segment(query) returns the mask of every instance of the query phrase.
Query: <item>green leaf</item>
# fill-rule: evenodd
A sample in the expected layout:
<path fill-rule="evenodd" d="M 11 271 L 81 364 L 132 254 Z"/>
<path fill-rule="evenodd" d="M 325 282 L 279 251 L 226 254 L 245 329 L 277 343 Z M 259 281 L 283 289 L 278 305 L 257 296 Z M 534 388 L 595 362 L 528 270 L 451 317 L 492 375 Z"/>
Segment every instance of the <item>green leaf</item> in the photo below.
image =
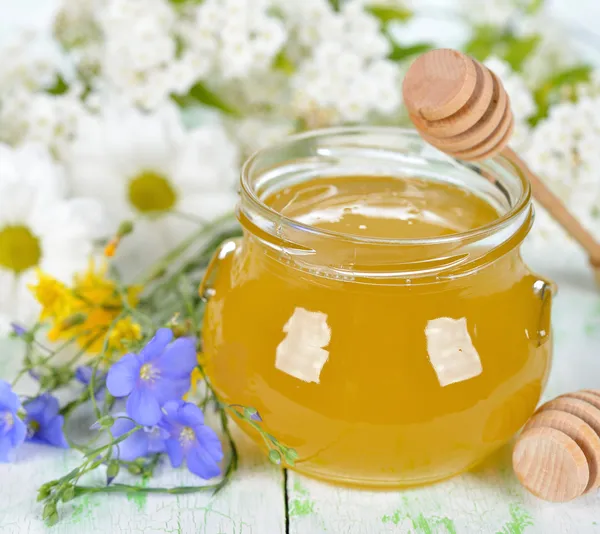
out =
<path fill-rule="evenodd" d="M 190 90 L 187 96 L 172 95 L 172 97 L 180 106 L 185 106 L 189 100 L 221 111 L 229 115 L 238 116 L 240 115 L 239 111 L 234 108 L 224 101 L 215 93 L 200 82 L 197 82 Z"/>
<path fill-rule="evenodd" d="M 537 89 L 533 94 L 538 110 L 537 114 L 529 119 L 530 124 L 534 126 L 541 120 L 548 116 L 549 110 L 553 102 L 559 99 L 561 90 L 567 87 L 573 87 L 578 84 L 589 82 L 592 69 L 591 65 L 580 65 L 565 70 L 552 76 Z"/>
<path fill-rule="evenodd" d="M 366 11 L 375 17 L 379 19 L 382 24 L 387 24 L 394 21 L 406 22 L 413 16 L 413 12 L 407 8 L 382 5 L 374 5 L 366 6 Z"/>
<path fill-rule="evenodd" d="M 484 25 L 474 27 L 474 29 L 471 40 L 467 42 L 464 49 L 465 53 L 480 61 L 483 61 L 491 55 L 496 45 L 503 40 L 502 31 L 494 26 Z"/>
<path fill-rule="evenodd" d="M 343 0 L 329 0 L 329 2 L 334 11 L 339 12 L 341 7 L 341 4 Z"/>
<path fill-rule="evenodd" d="M 401 46 L 394 43 L 392 46 L 392 50 L 388 56 L 388 59 L 395 61 L 402 61 L 410 57 L 421 54 L 428 51 L 433 49 L 433 45 L 425 43 L 422 43 L 409 46 Z"/>
<path fill-rule="evenodd" d="M 274 59 L 273 64 L 274 69 L 278 70 L 288 75 L 293 75 L 296 69 L 294 65 L 286 54 L 284 50 L 281 50 Z"/>
<path fill-rule="evenodd" d="M 509 37 L 506 40 L 506 47 L 503 58 L 511 67 L 516 72 L 521 71 L 524 61 L 534 52 L 540 41 L 540 36 L 536 34 L 530 36 L 521 38 Z"/>
<path fill-rule="evenodd" d="M 68 85 L 64 79 L 59 73 L 57 76 L 54 85 L 46 89 L 46 92 L 53 95 L 61 95 L 67 92 L 68 88 Z"/>
<path fill-rule="evenodd" d="M 545 2 L 545 0 L 530 0 L 528 5 L 526 6 L 525 11 L 526 14 L 532 15 L 536 13 L 541 9 Z"/>

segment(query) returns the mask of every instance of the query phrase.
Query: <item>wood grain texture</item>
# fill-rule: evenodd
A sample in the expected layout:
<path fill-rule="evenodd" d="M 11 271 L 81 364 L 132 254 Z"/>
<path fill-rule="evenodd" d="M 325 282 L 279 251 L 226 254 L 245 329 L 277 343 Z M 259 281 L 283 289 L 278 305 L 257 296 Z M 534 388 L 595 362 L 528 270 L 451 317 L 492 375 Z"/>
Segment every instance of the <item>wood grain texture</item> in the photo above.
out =
<path fill-rule="evenodd" d="M 573 414 L 555 409 L 548 409 L 539 412 L 529 420 L 525 427 L 524 432 L 533 428 L 552 428 L 560 431 L 564 433 L 574 440 L 579 446 L 583 452 L 588 463 L 589 471 L 589 481 L 585 491 L 587 491 L 597 488 L 600 484 L 600 437 L 593 428 L 580 418 Z"/>
<path fill-rule="evenodd" d="M 414 102 L 414 108 L 418 110 L 418 115 L 425 120 L 432 121 L 446 118 L 460 110 L 467 102 L 474 91 L 477 83 L 477 75 L 475 65 L 469 58 L 454 50 L 448 49 L 438 49 L 424 54 L 417 58 L 411 67 L 412 76 L 406 76 L 403 82 L 403 93 L 405 101 L 408 99 Z"/>
<path fill-rule="evenodd" d="M 585 455 L 574 439 L 562 432 L 553 428 L 544 427 L 526 429 L 520 437 L 515 446 L 513 453 L 513 468 L 521 484 L 534 495 L 547 501 L 556 502 L 568 502 L 582 495 L 587 487 L 589 479 L 589 469 L 587 460 Z"/>
<path fill-rule="evenodd" d="M 598 413 L 600 416 L 600 395 L 597 391 L 593 390 L 584 390 L 566 394 L 564 397 L 575 399 L 578 399 L 584 401 L 598 409 Z M 600 427 L 597 430 L 600 435 Z"/>

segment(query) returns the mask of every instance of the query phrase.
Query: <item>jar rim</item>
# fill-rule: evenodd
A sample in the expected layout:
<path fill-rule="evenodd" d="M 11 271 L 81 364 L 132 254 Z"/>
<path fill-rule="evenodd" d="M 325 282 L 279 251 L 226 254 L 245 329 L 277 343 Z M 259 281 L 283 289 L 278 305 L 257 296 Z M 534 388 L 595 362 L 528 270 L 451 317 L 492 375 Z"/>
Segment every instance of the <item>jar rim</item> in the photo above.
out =
<path fill-rule="evenodd" d="M 530 185 L 523 168 L 513 161 L 500 154 L 482 162 L 467 162 L 455 159 L 431 146 L 423 140 L 415 129 L 389 126 L 342 126 L 316 129 L 286 136 L 280 141 L 255 151 L 244 163 L 241 170 L 241 189 L 243 199 L 248 201 L 264 217 L 279 224 L 291 225 L 297 230 L 309 232 L 313 235 L 339 239 L 359 244 L 411 246 L 440 245 L 451 244 L 465 240 L 476 240 L 512 224 L 530 206 L 531 194 Z M 447 235 L 418 238 L 398 238 L 368 237 L 316 227 L 286 216 L 271 207 L 261 200 L 251 182 L 253 167 L 260 157 L 271 151 L 281 150 L 287 145 L 305 140 L 326 138 L 332 136 L 356 135 L 357 134 L 373 134 L 411 138 L 423 146 L 431 147 L 439 158 L 457 168 L 476 170 L 480 175 L 482 170 L 497 176 L 498 172 L 494 167 L 498 166 L 518 179 L 521 185 L 521 194 L 507 211 L 489 223 L 472 229 Z"/>

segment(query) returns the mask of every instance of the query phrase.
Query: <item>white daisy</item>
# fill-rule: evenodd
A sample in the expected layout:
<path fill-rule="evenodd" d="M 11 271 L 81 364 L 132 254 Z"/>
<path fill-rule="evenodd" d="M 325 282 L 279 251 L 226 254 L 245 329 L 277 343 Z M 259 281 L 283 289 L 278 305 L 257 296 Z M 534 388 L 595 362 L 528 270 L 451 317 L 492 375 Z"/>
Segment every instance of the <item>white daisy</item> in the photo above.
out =
<path fill-rule="evenodd" d="M 103 106 L 101 114 L 89 117 L 81 123 L 78 138 L 72 146 L 68 159 L 69 175 L 73 189 L 77 194 L 88 195 L 101 200 L 106 208 L 113 233 L 123 220 L 135 220 L 135 231 L 124 241 L 117 254 L 117 260 L 125 276 L 137 273 L 172 248 L 199 225 L 231 210 L 235 203 L 235 185 L 239 171 L 237 150 L 219 124 L 209 124 L 186 132 L 176 106 L 167 105 L 149 114 L 119 102 L 110 102 Z"/>
<path fill-rule="evenodd" d="M 93 240 L 101 235 L 104 226 L 100 204 L 93 200 L 80 198 L 65 199 L 66 183 L 63 169 L 55 162 L 47 151 L 39 145 L 27 144 L 15 149 L 0 143 L 0 336 L 7 334 L 11 320 L 29 326 L 36 318 L 38 307 L 26 286 L 34 280 L 36 267 L 64 281 L 70 281 L 74 273 L 85 268 L 93 248 Z"/>

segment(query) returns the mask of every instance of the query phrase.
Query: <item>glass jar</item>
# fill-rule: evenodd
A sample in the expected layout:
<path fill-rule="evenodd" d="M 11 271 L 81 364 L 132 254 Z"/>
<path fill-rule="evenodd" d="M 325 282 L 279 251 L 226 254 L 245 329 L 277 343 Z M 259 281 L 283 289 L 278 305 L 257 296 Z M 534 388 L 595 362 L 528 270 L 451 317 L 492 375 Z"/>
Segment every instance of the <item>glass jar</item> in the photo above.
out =
<path fill-rule="evenodd" d="M 255 407 L 262 417 L 264 428 L 286 446 L 295 448 L 299 456 L 294 469 L 304 474 L 343 484 L 370 487 L 396 487 L 434 482 L 467 470 L 510 439 L 534 411 L 548 376 L 551 354 L 550 313 L 552 286 L 528 269 L 518 250 L 533 220 L 529 185 L 520 169 L 501 157 L 478 164 L 462 164 L 429 147 L 414 131 L 391 128 L 343 128 L 308 132 L 256 153 L 243 167 L 238 214 L 244 237 L 223 243 L 208 269 L 201 291 L 207 300 L 203 340 L 207 374 L 222 402 Z M 320 229 L 287 217 L 265 204 L 264 198 L 293 185 L 321 177 L 365 176 L 412 177 L 464 188 L 493 205 L 499 216 L 489 224 L 463 232 L 419 239 L 371 238 Z"/>

